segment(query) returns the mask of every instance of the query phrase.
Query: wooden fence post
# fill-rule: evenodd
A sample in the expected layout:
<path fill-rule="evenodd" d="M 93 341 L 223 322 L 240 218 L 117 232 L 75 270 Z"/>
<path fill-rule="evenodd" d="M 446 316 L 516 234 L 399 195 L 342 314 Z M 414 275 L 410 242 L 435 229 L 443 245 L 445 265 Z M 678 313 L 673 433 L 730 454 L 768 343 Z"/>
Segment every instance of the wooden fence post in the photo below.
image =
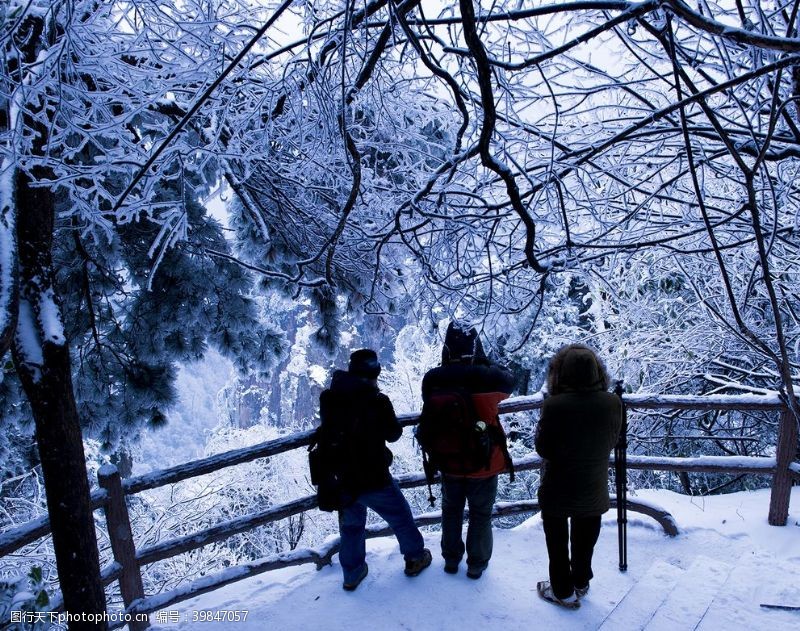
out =
<path fill-rule="evenodd" d="M 770 525 L 779 526 L 785 526 L 787 522 L 791 490 L 793 480 L 789 467 L 796 456 L 798 435 L 797 428 L 797 421 L 789 408 L 782 410 L 780 421 L 776 451 L 776 471 L 772 481 L 768 521 Z"/>
<path fill-rule="evenodd" d="M 114 558 L 122 569 L 119 581 L 120 589 L 125 607 L 128 608 L 134 600 L 145 597 L 139 565 L 137 559 L 125 496 L 121 483 L 120 475 L 116 467 L 112 465 L 103 465 L 98 472 L 98 479 L 100 487 L 106 490 L 108 498 L 104 508 L 109 536 Z M 150 627 L 149 621 L 127 623 L 131 631 L 141 631 Z"/>

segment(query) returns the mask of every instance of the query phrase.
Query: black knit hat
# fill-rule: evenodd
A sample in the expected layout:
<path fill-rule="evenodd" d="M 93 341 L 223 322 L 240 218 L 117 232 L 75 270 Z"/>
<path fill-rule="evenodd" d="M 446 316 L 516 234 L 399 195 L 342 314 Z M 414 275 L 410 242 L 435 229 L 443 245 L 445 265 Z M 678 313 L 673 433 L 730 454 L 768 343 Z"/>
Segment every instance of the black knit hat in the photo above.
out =
<path fill-rule="evenodd" d="M 361 349 L 351 353 L 350 358 L 348 371 L 355 375 L 370 379 L 376 379 L 382 370 L 375 351 L 368 349 Z"/>
<path fill-rule="evenodd" d="M 485 359 L 485 354 L 477 331 L 475 327 L 455 321 L 453 321 L 448 325 L 442 355 L 442 360 L 444 364 L 449 362 L 479 359 Z"/>

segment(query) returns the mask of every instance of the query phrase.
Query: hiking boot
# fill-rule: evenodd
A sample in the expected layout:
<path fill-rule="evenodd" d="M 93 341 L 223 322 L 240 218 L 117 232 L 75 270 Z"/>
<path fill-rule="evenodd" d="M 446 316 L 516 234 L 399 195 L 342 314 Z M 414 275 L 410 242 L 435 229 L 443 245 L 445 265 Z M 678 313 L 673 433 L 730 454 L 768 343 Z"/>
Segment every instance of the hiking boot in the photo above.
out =
<path fill-rule="evenodd" d="M 405 567 L 405 575 L 411 577 L 417 576 L 419 574 L 425 569 L 431 565 L 432 559 L 432 553 L 426 548 L 425 548 L 421 557 L 417 559 L 406 560 Z"/>
<path fill-rule="evenodd" d="M 549 581 L 541 581 L 537 583 L 537 592 L 541 598 L 551 603 L 559 605 L 568 609 L 576 609 L 580 607 L 580 603 L 577 597 L 574 593 L 567 598 L 561 599 L 555 596 Z"/>
<path fill-rule="evenodd" d="M 467 573 L 466 571 L 466 576 L 471 579 L 476 580 L 481 578 L 484 569 L 472 568 L 468 568 Z"/>
<path fill-rule="evenodd" d="M 580 599 L 586 596 L 589 590 L 589 584 L 588 584 L 584 587 L 575 587 L 575 594 L 578 599 Z"/>
<path fill-rule="evenodd" d="M 345 591 L 354 591 L 368 574 L 368 566 L 365 562 L 362 572 L 354 580 L 349 582 L 345 581 L 342 586 Z"/>
<path fill-rule="evenodd" d="M 450 563 L 446 562 L 444 566 L 444 571 L 449 574 L 456 574 L 458 573 L 459 565 L 456 561 L 456 563 Z"/>

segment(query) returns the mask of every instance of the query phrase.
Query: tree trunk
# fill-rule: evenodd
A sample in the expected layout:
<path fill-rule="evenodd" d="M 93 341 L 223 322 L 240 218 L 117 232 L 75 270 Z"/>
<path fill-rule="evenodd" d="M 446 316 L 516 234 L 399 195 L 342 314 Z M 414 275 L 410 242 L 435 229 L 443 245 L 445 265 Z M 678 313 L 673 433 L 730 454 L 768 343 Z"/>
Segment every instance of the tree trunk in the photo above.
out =
<path fill-rule="evenodd" d="M 32 182 L 48 175 L 39 167 L 30 175 L 19 171 L 16 178 L 17 230 L 19 261 L 19 310 L 17 327 L 12 349 L 15 366 L 33 411 L 39 453 L 41 461 L 59 579 L 66 611 L 71 614 L 97 614 L 106 611 L 105 595 L 100 578 L 100 567 L 80 425 L 72 385 L 69 349 L 60 327 L 60 313 L 54 289 L 51 257 L 55 206 L 54 195 L 48 187 L 32 187 Z M 69 624 L 70 631 L 106 629 L 108 624 L 76 621 Z"/>
<path fill-rule="evenodd" d="M 785 526 L 788 519 L 789 507 L 793 480 L 789 467 L 795 457 L 798 447 L 798 427 L 797 420 L 791 410 L 787 409 L 781 413 L 776 452 L 776 471 L 772 481 L 768 523 L 775 526 Z"/>

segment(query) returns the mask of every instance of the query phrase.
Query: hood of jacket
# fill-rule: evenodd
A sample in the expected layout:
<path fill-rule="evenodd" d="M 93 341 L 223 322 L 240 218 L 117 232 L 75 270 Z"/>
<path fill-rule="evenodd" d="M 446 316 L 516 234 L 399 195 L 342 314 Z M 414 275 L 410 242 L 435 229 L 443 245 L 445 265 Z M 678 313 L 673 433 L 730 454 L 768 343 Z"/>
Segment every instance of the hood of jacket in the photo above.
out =
<path fill-rule="evenodd" d="M 559 386 L 564 391 L 589 391 L 602 389 L 603 379 L 596 358 L 590 350 L 574 349 L 564 357 L 559 374 Z"/>

